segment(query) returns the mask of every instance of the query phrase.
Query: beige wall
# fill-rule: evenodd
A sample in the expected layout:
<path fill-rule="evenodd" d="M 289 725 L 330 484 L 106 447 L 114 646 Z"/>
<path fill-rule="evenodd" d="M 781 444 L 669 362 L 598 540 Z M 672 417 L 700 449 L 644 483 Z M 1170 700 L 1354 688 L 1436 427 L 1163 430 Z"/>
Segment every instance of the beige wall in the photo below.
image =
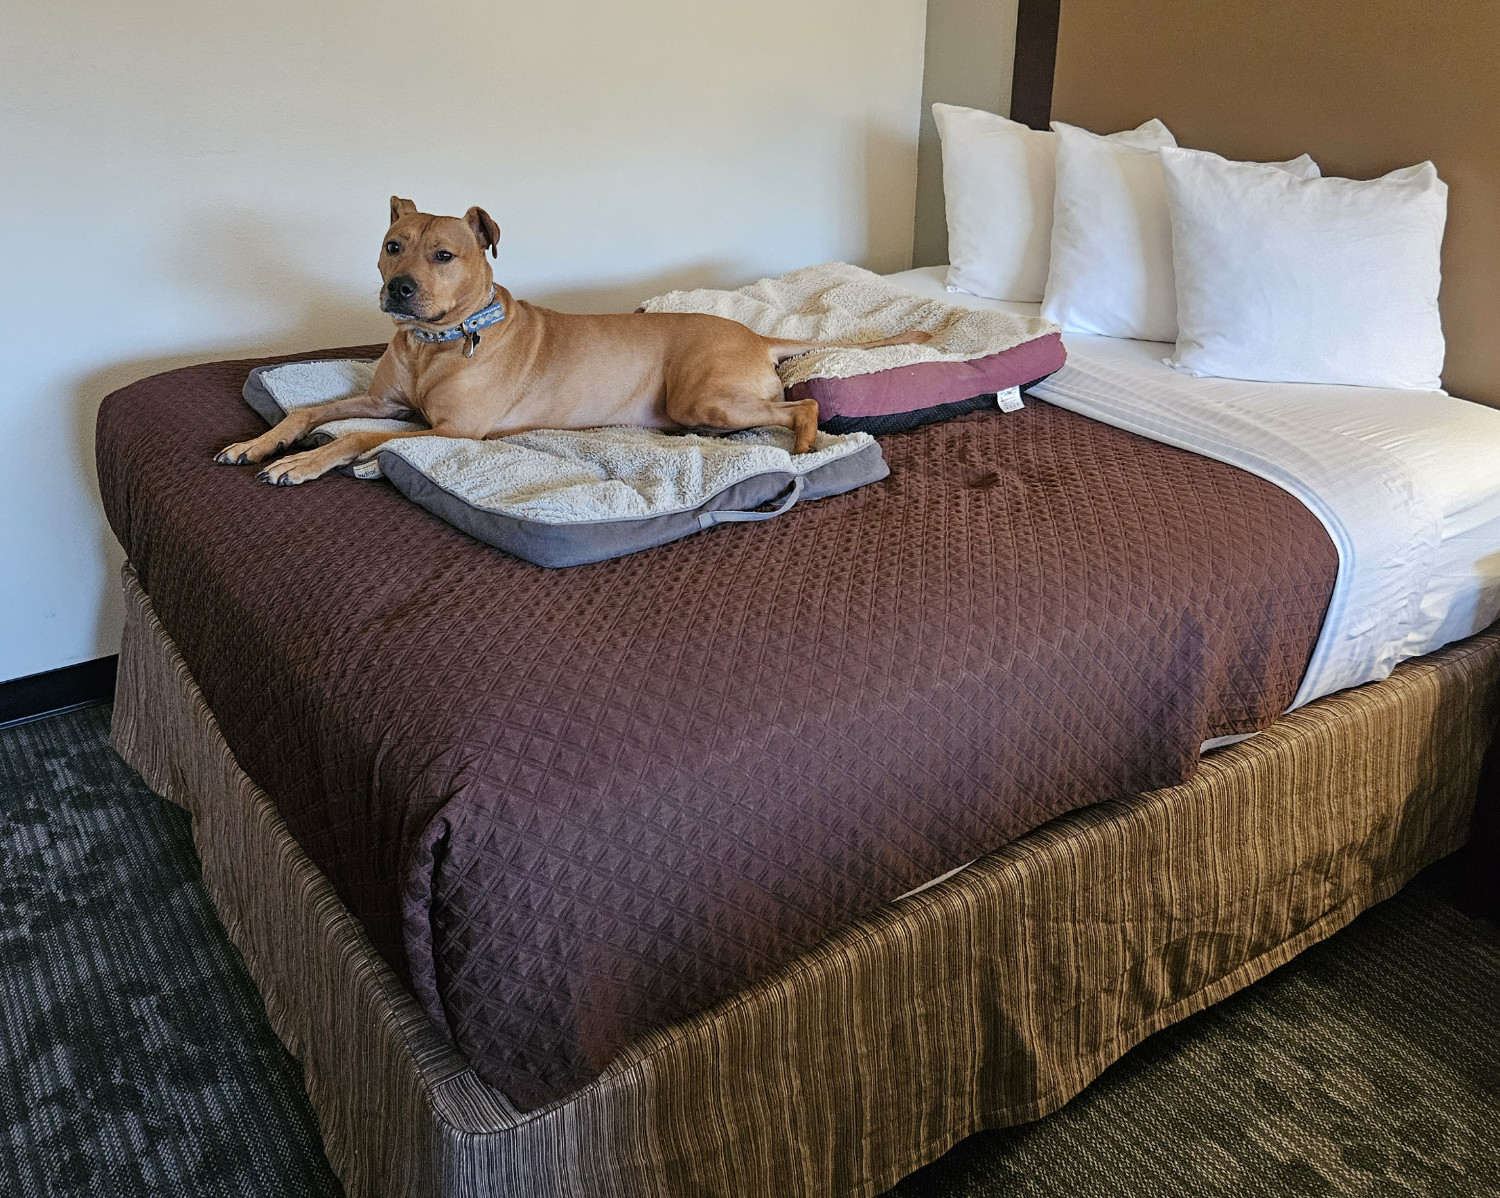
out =
<path fill-rule="evenodd" d="M 383 339 L 389 328 L 374 309 L 376 255 L 392 191 L 439 212 L 484 204 L 503 227 L 499 276 L 521 295 L 576 309 L 621 309 L 675 285 L 733 285 L 809 263 L 841 258 L 887 272 L 910 264 L 924 26 L 924 0 L 760 0 L 753 4 L 680 0 L 396 3 L 392 0 L 73 0 L 8 0 L 0 9 L 0 226 L 5 232 L 5 319 L 0 322 L 0 680 L 112 653 L 118 644 L 117 549 L 97 504 L 91 427 L 100 397 L 128 381 L 185 362 Z"/>
<path fill-rule="evenodd" d="M 914 265 L 923 266 L 948 262 L 942 189 L 940 145 L 929 107 L 936 101 L 1009 114 L 1011 75 L 1016 26 L 1017 0 L 928 0 L 914 247 Z"/>

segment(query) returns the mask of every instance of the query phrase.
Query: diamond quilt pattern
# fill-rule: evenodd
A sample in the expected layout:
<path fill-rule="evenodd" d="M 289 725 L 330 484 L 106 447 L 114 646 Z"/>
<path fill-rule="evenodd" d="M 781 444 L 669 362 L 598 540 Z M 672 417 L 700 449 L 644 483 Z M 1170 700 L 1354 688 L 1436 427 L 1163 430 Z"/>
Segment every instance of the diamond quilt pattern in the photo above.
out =
<path fill-rule="evenodd" d="M 1288 494 L 1252 475 L 1034 401 L 1018 413 L 983 412 L 883 439 L 890 479 L 759 524 L 728 526 L 623 559 L 551 572 L 503 555 L 441 523 L 383 483 L 333 477 L 288 490 L 210 460 L 219 446 L 259 430 L 238 392 L 251 361 L 191 367 L 131 385 L 106 399 L 98 423 L 99 478 L 108 517 L 246 772 L 273 797 L 294 833 L 479 1073 L 528 1110 L 586 1083 L 634 1036 L 722 999 L 897 895 L 1085 803 L 1183 781 L 1208 737 L 1263 728 L 1290 703 L 1318 635 L 1338 555 L 1318 521 Z"/>

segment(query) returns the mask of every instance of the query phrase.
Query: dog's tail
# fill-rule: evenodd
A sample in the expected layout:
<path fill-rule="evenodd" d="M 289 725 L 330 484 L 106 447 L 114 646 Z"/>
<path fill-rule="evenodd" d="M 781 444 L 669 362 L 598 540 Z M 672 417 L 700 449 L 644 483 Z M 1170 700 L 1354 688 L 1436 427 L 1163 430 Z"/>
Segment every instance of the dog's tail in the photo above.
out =
<path fill-rule="evenodd" d="M 931 341 L 933 334 L 922 331 L 913 331 L 870 342 L 846 342 L 832 341 L 828 342 L 767 338 L 771 345 L 774 359 L 777 363 L 796 356 L 816 350 L 836 348 L 870 349 L 907 344 L 921 344 Z"/>

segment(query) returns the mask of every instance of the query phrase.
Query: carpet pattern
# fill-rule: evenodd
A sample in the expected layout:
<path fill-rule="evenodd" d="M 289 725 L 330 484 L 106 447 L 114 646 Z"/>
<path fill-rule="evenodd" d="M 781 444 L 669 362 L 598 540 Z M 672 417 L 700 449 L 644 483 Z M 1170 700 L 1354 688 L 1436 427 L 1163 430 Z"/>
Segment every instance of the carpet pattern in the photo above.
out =
<path fill-rule="evenodd" d="M 0 1194 L 22 1198 L 71 1198 L 84 1195 L 333 1196 L 343 1193 L 326 1160 L 295 1061 L 275 1038 L 239 954 L 229 943 L 200 880 L 188 814 L 151 793 L 107 745 L 109 707 L 95 707 L 0 732 Z"/>
<path fill-rule="evenodd" d="M 109 708 L 94 708 L 0 732 L 0 1194 L 22 1198 L 151 1195 L 340 1195 L 301 1087 L 298 1066 L 273 1036 L 251 981 L 202 888 L 187 815 L 150 792 L 107 746 Z M 1500 928 L 1462 915 L 1432 892 L 1413 885 L 1256 985 L 1145 1042 L 1060 1112 L 1034 1124 L 972 1137 L 895 1188 L 886 1198 L 1142 1198 L 1149 1196 L 1415 1195 L 1462 1198 L 1500 1193 Z"/>
<path fill-rule="evenodd" d="M 1413 885 L 1250 988 L 1144 1041 L 1062 1110 L 1034 1124 L 972 1136 L 941 1159 L 898 1185 L 887 1198 L 1119 1198 L 1123 1195 L 1178 1195 L 1205 1198 L 1299 1195 L 1422 1196 L 1464 1198 L 1500 1194 L 1500 928 L 1468 918 L 1426 889 Z"/>

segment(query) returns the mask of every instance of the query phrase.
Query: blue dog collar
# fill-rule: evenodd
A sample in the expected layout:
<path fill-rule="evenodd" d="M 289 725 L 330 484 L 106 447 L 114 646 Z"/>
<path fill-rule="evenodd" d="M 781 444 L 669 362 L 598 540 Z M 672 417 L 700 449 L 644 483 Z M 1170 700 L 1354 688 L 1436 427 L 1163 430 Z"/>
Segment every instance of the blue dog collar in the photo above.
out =
<path fill-rule="evenodd" d="M 456 325 L 435 333 L 413 328 L 409 330 L 414 337 L 429 343 L 455 341 L 463 338 L 466 342 L 464 350 L 465 357 L 472 357 L 475 349 L 481 340 L 480 331 L 505 319 L 506 314 L 502 304 L 494 299 L 496 288 L 492 283 L 490 303 Z"/>

